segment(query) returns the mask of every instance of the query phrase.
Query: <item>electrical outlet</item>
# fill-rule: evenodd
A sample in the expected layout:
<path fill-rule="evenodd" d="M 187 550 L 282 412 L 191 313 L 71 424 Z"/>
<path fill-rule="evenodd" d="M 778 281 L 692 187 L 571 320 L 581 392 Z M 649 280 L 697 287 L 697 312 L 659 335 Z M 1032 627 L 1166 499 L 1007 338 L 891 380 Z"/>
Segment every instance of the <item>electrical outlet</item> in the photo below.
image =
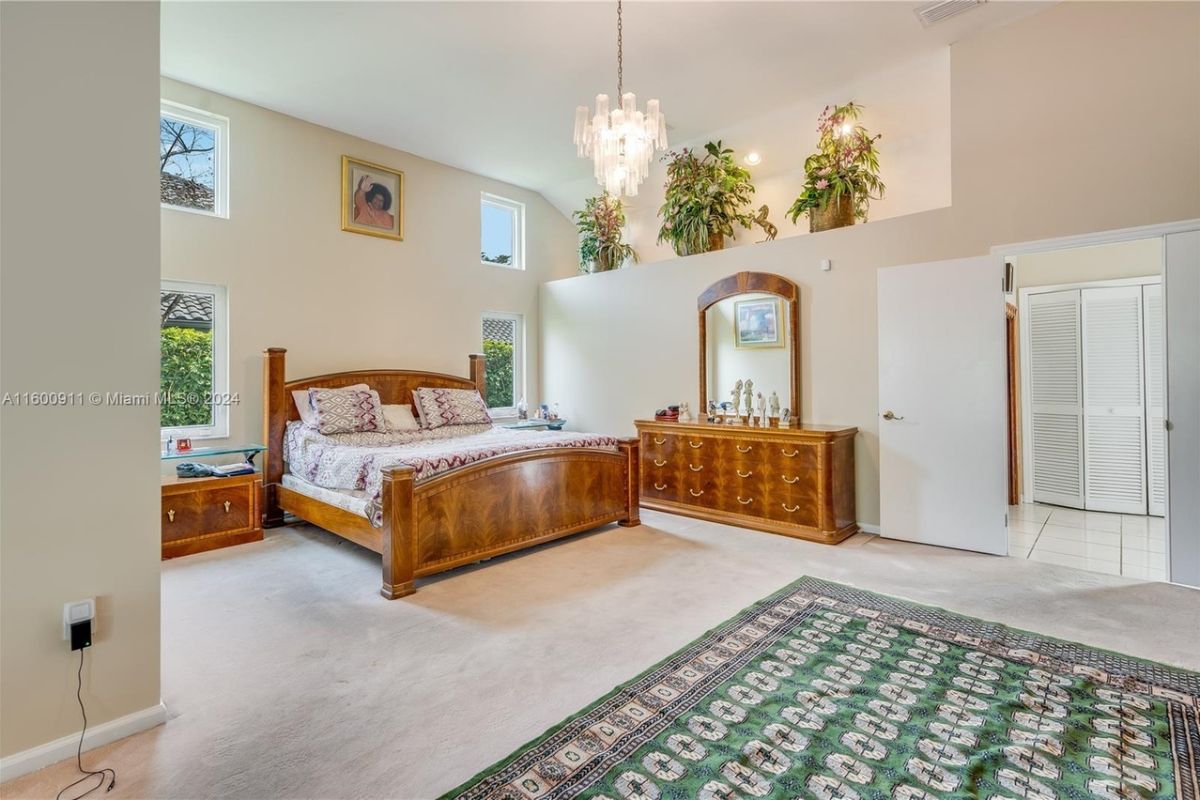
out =
<path fill-rule="evenodd" d="M 71 640 L 71 628 L 72 624 L 88 621 L 95 621 L 95 601 L 93 597 L 84 600 L 66 603 L 63 609 L 63 640 Z"/>
<path fill-rule="evenodd" d="M 821 259 L 820 263 L 820 267 L 822 271 L 830 271 L 832 268 L 832 264 L 830 259 Z"/>

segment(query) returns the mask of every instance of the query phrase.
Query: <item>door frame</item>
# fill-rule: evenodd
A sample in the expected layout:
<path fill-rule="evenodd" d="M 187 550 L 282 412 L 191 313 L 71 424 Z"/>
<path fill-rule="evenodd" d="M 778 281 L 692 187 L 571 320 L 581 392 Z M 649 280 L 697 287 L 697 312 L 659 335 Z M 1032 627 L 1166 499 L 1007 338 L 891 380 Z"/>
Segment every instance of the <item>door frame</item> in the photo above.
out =
<path fill-rule="evenodd" d="M 1022 418 L 1027 421 L 1027 427 L 1021 429 L 1021 456 L 1023 467 L 1021 477 L 1021 493 L 1023 501 L 1032 502 L 1033 488 L 1035 469 L 1033 461 L 1032 436 L 1032 401 L 1029 391 L 1031 383 L 1030 366 L 1029 299 L 1032 295 L 1062 291 L 1125 286 L 1144 286 L 1150 284 L 1162 285 L 1164 277 L 1160 274 L 1139 277 L 1110 279 L 1096 281 L 1024 287 L 1017 289 L 1017 299 L 1019 339 L 1018 343 L 1021 379 L 1018 389 Z"/>

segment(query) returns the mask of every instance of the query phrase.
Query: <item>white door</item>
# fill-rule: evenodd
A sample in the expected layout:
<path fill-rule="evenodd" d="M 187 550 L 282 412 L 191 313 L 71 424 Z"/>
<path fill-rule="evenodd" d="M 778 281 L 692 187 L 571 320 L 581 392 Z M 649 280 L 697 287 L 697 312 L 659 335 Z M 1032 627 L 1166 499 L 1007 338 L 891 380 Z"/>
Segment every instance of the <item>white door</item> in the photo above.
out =
<path fill-rule="evenodd" d="M 1144 380 L 1142 354 L 1142 286 L 1119 286 L 1081 289 L 1081 325 L 1083 332 L 1083 367 L 1085 482 L 1085 507 L 1089 510 L 1138 514 L 1146 514 L 1146 473 Z"/>
<path fill-rule="evenodd" d="M 1002 263 L 990 256 L 879 269 L 878 294 L 881 534 L 885 537 L 997 554 L 1007 554 L 1007 432 L 1006 323 Z"/>
<path fill-rule="evenodd" d="M 1083 433 L 1083 401 L 1081 373 L 1080 293 L 1077 289 L 1028 295 L 1024 335 L 1027 345 L 1027 383 L 1030 406 L 1029 434 L 1032 459 L 1031 475 L 1034 501 L 1084 508 Z"/>
<path fill-rule="evenodd" d="M 1143 308 L 1146 414 L 1147 474 L 1147 498 L 1149 515 L 1165 516 L 1166 468 L 1166 434 L 1164 422 L 1165 377 L 1164 324 L 1162 289 L 1161 284 L 1148 284 L 1143 287 Z"/>

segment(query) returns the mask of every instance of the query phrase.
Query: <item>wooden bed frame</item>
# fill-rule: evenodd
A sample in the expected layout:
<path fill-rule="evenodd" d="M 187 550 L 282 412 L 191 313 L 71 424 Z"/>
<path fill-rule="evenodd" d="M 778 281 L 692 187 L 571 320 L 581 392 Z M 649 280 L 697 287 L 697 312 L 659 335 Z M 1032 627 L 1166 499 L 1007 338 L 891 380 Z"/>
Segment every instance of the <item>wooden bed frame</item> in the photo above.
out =
<path fill-rule="evenodd" d="M 417 485 L 411 466 L 400 465 L 383 468 L 382 501 L 383 527 L 375 528 L 366 518 L 281 486 L 286 422 L 300 418 L 290 392 L 315 387 L 341 387 L 364 382 L 379 392 L 383 404 L 412 403 L 412 390 L 420 387 L 484 389 L 484 355 L 470 355 L 470 378 L 428 372 L 399 370 L 366 370 L 336 373 L 289 381 L 285 379 L 285 348 L 270 348 L 264 351 L 264 438 L 268 448 L 264 468 L 264 527 L 283 525 L 285 511 L 382 555 L 382 595 L 391 600 L 414 593 L 414 577 L 426 576 L 529 547 L 615 521 L 625 527 L 640 525 L 638 438 L 618 439 L 618 451 L 599 448 L 556 448 L 499 455 L 437 475 Z"/>

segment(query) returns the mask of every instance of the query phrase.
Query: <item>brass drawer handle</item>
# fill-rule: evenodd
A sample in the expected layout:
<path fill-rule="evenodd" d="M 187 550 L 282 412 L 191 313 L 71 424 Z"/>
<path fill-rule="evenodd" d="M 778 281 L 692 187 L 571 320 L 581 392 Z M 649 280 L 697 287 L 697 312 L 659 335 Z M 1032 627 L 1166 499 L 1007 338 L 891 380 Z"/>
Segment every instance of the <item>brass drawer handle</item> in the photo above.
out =
<path fill-rule="evenodd" d="M 694 443 L 689 440 L 689 442 L 688 443 L 690 447 L 695 448 L 700 448 L 703 444 L 703 440 L 699 443 Z"/>
<path fill-rule="evenodd" d="M 798 455 L 799 450 L 794 450 L 790 452 L 781 449 L 781 453 L 786 457 L 794 457 Z"/>
<path fill-rule="evenodd" d="M 800 509 L 800 506 L 798 505 L 790 507 L 785 503 L 781 503 L 784 510 L 790 513 L 794 513 Z"/>
<path fill-rule="evenodd" d="M 689 469 L 694 472 L 698 472 L 704 469 L 704 465 L 696 466 L 689 464 Z"/>
<path fill-rule="evenodd" d="M 739 495 L 736 500 L 743 505 L 748 505 L 753 502 L 753 498 L 743 500 Z"/>
<path fill-rule="evenodd" d="M 744 453 L 749 453 L 752 449 L 752 445 L 747 445 L 744 449 L 741 445 L 737 445 L 736 448 L 739 452 Z"/>
<path fill-rule="evenodd" d="M 174 509 L 169 509 L 167 513 L 169 522 L 173 522 L 176 513 Z"/>
<path fill-rule="evenodd" d="M 225 513 L 229 513 L 231 508 L 231 502 L 227 500 L 223 503 L 224 507 Z"/>
<path fill-rule="evenodd" d="M 661 438 L 654 437 L 653 440 L 654 444 L 660 445 L 665 443 L 666 440 L 665 437 L 660 439 Z"/>
<path fill-rule="evenodd" d="M 661 460 L 655 459 L 654 462 L 655 466 L 660 467 L 664 466 L 667 462 L 666 460 Z"/>
<path fill-rule="evenodd" d="M 741 470 L 737 470 L 737 475 L 742 478 L 748 478 L 753 474 L 752 471 L 747 471 L 743 473 Z"/>
<path fill-rule="evenodd" d="M 792 479 L 788 479 L 786 475 L 781 475 L 781 479 L 788 484 L 794 484 L 800 480 L 800 476 L 796 476 Z"/>
<path fill-rule="evenodd" d="M 694 497 L 698 497 L 704 494 L 704 490 L 697 491 L 689 488 L 689 493 Z"/>
<path fill-rule="evenodd" d="M 664 483 L 662 484 L 655 483 L 654 486 L 655 490 L 659 491 L 663 491 L 667 488 L 667 484 Z"/>

